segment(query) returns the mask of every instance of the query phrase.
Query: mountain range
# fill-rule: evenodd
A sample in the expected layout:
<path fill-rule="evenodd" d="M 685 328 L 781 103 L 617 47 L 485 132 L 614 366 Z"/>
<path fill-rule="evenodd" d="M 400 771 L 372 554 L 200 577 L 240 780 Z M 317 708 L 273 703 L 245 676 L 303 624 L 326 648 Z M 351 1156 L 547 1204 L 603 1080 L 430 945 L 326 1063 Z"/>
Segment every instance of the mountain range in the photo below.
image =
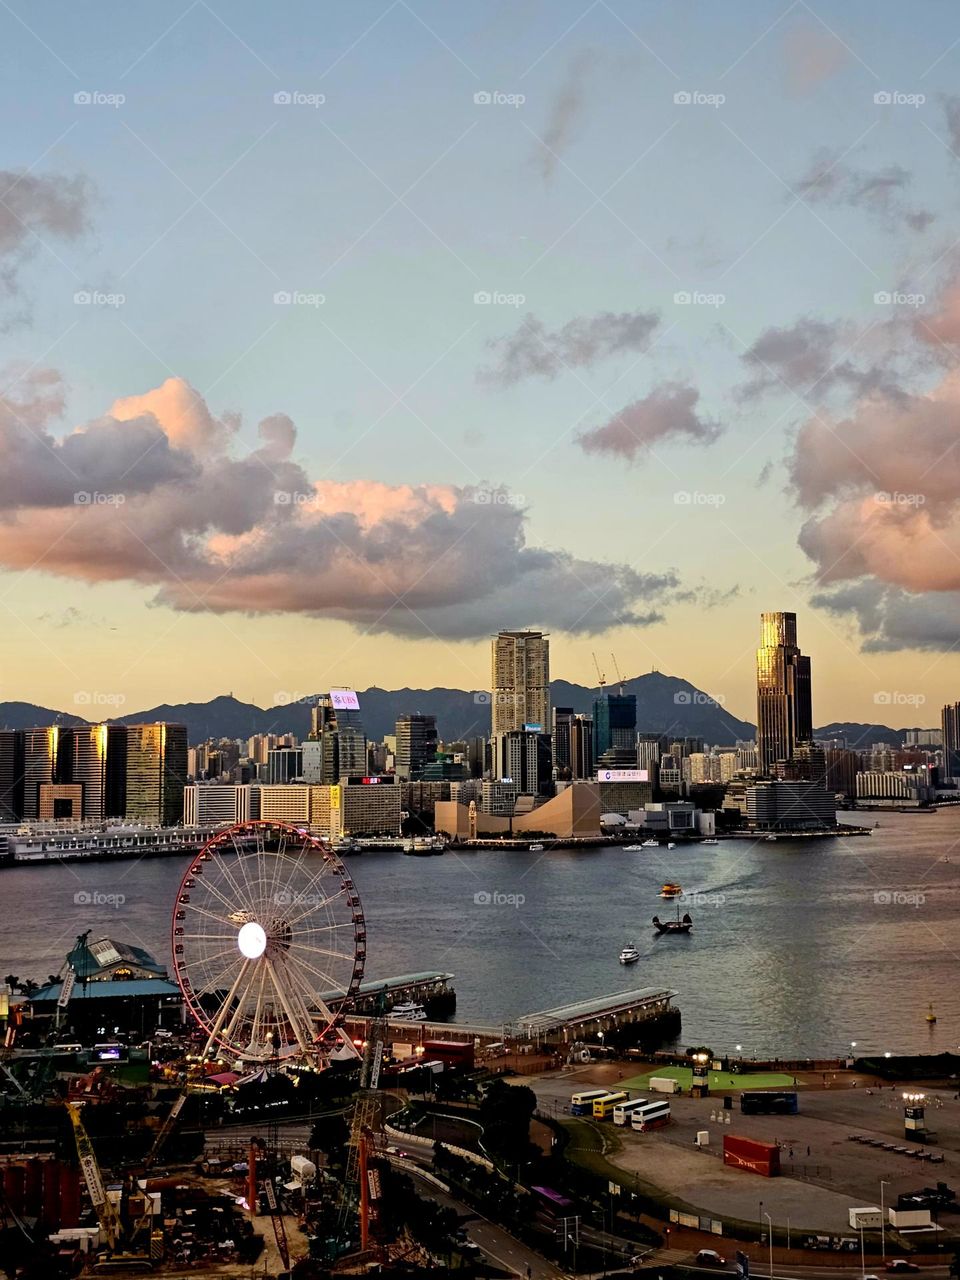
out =
<path fill-rule="evenodd" d="M 731 714 L 719 702 L 684 679 L 653 671 L 607 689 L 637 695 L 637 729 L 678 737 L 697 736 L 714 745 L 731 745 L 737 740 L 752 740 L 756 726 Z M 237 700 L 231 695 L 222 695 L 201 703 L 166 704 L 113 718 L 108 723 L 140 723 L 166 720 L 186 724 L 191 744 L 210 738 L 245 738 L 257 733 L 292 733 L 303 739 L 310 730 L 310 708 L 318 694 L 265 709 Z M 363 722 L 368 736 L 376 741 L 394 732 L 397 716 L 407 713 L 435 714 L 442 739 L 452 741 L 490 733 L 490 694 L 485 691 L 468 691 L 447 688 L 386 690 L 375 686 L 359 693 Z M 0 725 L 14 729 L 56 724 L 79 725 L 100 721 L 23 702 L 0 702 Z M 874 724 L 834 723 L 814 731 L 818 738 L 845 738 L 851 746 L 865 747 L 874 741 L 902 745 L 905 731 Z M 551 685 L 551 705 L 589 714 L 600 690 L 556 679 Z"/>

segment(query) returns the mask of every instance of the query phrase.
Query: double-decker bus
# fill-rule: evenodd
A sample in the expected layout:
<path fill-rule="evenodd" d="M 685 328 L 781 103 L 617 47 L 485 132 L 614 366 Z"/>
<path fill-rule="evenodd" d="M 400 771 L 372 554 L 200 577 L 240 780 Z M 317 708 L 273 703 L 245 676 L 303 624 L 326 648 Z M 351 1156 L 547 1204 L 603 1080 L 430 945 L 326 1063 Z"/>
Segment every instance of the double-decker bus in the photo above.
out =
<path fill-rule="evenodd" d="M 636 1131 L 645 1132 L 669 1123 L 671 1116 L 670 1103 L 665 1099 L 661 1101 L 651 1102 L 631 1113 L 630 1118 L 631 1127 Z"/>
<path fill-rule="evenodd" d="M 625 1091 L 609 1092 L 593 1101 L 593 1119 L 604 1119 L 611 1114 L 616 1105 L 629 1100 L 630 1094 Z"/>
<path fill-rule="evenodd" d="M 636 1098 L 619 1103 L 614 1106 L 612 1116 L 615 1125 L 622 1126 L 629 1124 L 631 1114 L 648 1104 L 649 1100 L 645 1098 Z"/>
<path fill-rule="evenodd" d="M 740 1109 L 743 1114 L 798 1114 L 798 1094 L 794 1091 L 783 1091 L 769 1090 L 767 1091 L 744 1091 L 740 1097 Z"/>
<path fill-rule="evenodd" d="M 597 1099 L 606 1096 L 609 1091 L 605 1089 L 594 1089 L 576 1093 L 571 1096 L 570 1110 L 572 1115 L 592 1115 L 593 1102 Z"/>

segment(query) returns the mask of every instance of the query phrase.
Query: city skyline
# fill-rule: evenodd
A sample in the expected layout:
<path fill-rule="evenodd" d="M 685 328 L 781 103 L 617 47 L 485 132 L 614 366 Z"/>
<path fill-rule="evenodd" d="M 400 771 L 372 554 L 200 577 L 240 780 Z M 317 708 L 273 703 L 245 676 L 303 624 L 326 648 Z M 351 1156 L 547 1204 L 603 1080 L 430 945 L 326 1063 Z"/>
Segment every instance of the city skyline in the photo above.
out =
<path fill-rule="evenodd" d="M 12 465 L 0 499 L 1 694 L 68 710 L 84 691 L 143 707 L 229 688 L 261 706 L 332 683 L 485 688 L 488 634 L 499 626 L 550 630 L 569 679 L 591 685 L 593 650 L 629 669 L 681 672 L 750 715 L 755 617 L 763 605 L 804 614 L 806 646 L 818 660 L 816 718 L 914 724 L 956 698 L 960 680 L 955 427 L 958 267 L 950 225 L 960 139 L 952 10 L 934 3 L 918 25 L 895 5 L 793 6 L 774 20 L 760 2 L 724 14 L 653 4 L 639 32 L 615 6 L 453 10 L 435 3 L 363 6 L 325 16 L 294 2 L 276 19 L 241 1 L 227 15 L 194 5 L 171 26 L 160 14 L 83 15 L 59 0 L 9 28 L 12 70 L 0 93 L 25 122 L 4 158 L 0 317 L 8 350 L 0 433 Z"/>

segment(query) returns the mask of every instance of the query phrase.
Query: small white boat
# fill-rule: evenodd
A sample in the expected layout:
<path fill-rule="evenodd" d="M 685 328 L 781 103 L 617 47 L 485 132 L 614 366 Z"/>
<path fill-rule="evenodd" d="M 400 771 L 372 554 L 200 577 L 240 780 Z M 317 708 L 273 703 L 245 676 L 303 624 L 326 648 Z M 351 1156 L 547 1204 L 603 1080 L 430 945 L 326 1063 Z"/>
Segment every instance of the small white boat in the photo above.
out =
<path fill-rule="evenodd" d="M 624 846 L 624 851 L 633 852 L 637 851 L 641 851 L 646 845 L 631 844 L 633 845 Z"/>
<path fill-rule="evenodd" d="M 534 843 L 529 846 L 529 851 L 534 852 L 539 852 L 544 851 L 545 847 L 543 843 Z"/>
<path fill-rule="evenodd" d="M 668 842 L 666 846 L 667 849 L 674 849 L 676 846 L 674 842 Z"/>
<path fill-rule="evenodd" d="M 640 958 L 640 952 L 633 943 L 624 946 L 621 951 L 619 957 L 619 962 L 625 965 L 637 962 Z"/>
<path fill-rule="evenodd" d="M 644 848 L 659 848 L 659 842 L 655 839 L 649 839 L 644 841 L 643 840 L 641 847 Z"/>
<path fill-rule="evenodd" d="M 394 1005 L 388 1016 L 394 1020 L 411 1021 L 425 1021 L 427 1016 L 424 1005 L 412 1002 Z"/>
<path fill-rule="evenodd" d="M 769 834 L 764 837 L 765 841 L 770 842 L 774 842 L 777 840 L 777 836 L 773 834 Z"/>
<path fill-rule="evenodd" d="M 719 841 L 714 838 L 706 838 L 701 841 L 701 844 L 706 845 L 718 845 Z"/>

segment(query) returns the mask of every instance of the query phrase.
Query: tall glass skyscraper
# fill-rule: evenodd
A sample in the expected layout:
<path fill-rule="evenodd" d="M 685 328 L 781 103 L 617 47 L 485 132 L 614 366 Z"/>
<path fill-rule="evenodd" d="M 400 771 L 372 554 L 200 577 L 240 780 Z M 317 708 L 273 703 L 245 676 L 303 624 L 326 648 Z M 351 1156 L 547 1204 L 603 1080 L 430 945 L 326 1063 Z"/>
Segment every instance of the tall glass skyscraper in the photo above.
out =
<path fill-rule="evenodd" d="M 171 825 L 182 822 L 184 785 L 187 775 L 187 731 L 184 725 L 162 723 L 126 725 L 127 742 L 126 757 L 126 817 L 131 820 L 154 824 Z"/>
<path fill-rule="evenodd" d="M 594 758 L 597 762 L 602 755 L 612 747 L 629 750 L 635 753 L 636 745 L 637 704 L 635 695 L 612 694 L 606 693 L 594 702 L 593 722 L 594 744 Z"/>
<path fill-rule="evenodd" d="M 956 779 L 960 778 L 960 701 L 943 707 L 941 716 L 943 759 L 943 771 L 945 776 Z"/>
<path fill-rule="evenodd" d="M 797 643 L 797 614 L 790 612 L 761 613 L 761 642 L 757 652 L 757 708 L 759 768 L 768 775 L 778 760 L 792 761 L 798 743 L 813 738 L 810 659 L 801 653 Z"/>

